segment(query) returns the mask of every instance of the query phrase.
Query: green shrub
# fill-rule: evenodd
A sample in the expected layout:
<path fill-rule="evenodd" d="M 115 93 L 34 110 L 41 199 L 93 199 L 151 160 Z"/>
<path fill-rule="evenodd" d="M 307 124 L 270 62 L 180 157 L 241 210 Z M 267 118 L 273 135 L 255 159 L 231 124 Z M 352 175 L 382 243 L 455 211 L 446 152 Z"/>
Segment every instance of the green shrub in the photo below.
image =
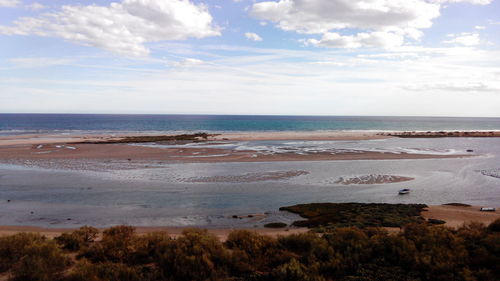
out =
<path fill-rule="evenodd" d="M 327 226 L 326 230 L 332 229 L 338 227 L 342 227 L 355 226 L 360 228 L 365 227 L 375 227 L 379 226 L 394 227 L 400 227 L 408 223 L 416 221 L 420 215 L 421 211 L 428 206 L 421 204 L 396 204 L 374 203 L 312 203 L 310 204 L 302 204 L 279 208 L 282 210 L 298 214 L 302 217 L 308 219 L 293 222 L 294 226 L 313 228 L 323 226 Z"/>
<path fill-rule="evenodd" d="M 447 223 L 446 222 L 446 221 L 438 219 L 430 218 L 426 221 L 428 221 L 428 223 L 435 225 L 439 225 Z"/>
<path fill-rule="evenodd" d="M 278 267 L 274 270 L 272 274 L 273 280 L 280 281 L 321 281 L 326 280 L 322 277 L 309 272 L 307 267 L 302 264 L 295 259 L 291 259 L 291 261 Z"/>
<path fill-rule="evenodd" d="M 465 207 L 469 207 L 472 205 L 461 203 L 447 203 L 442 205 L 446 205 L 453 206 Z"/>
<path fill-rule="evenodd" d="M 150 263 L 155 261 L 167 251 L 170 249 L 174 240 L 165 232 L 155 232 L 151 233 L 148 233 L 144 235 L 136 237 L 133 242 L 134 251 L 132 254 L 132 258 L 131 262 L 138 265 Z"/>
<path fill-rule="evenodd" d="M 500 218 L 498 219 L 497 219 L 488 226 L 488 230 L 492 232 L 500 232 Z"/>
<path fill-rule="evenodd" d="M 278 222 L 274 222 L 272 223 L 268 223 L 264 225 L 264 227 L 269 228 L 283 228 L 287 227 L 287 224 L 286 223 Z"/>
<path fill-rule="evenodd" d="M 230 233 L 225 243 L 226 247 L 232 251 L 232 259 L 234 262 L 232 265 L 233 272 L 237 274 L 246 274 L 257 271 L 261 272 L 265 275 L 271 272 L 275 267 L 287 262 L 295 256 L 282 248 L 275 238 L 263 235 L 260 235 L 254 232 L 243 230 L 235 230 Z"/>
<path fill-rule="evenodd" d="M 277 239 L 282 248 L 295 254 L 300 262 L 306 265 L 311 265 L 317 262 L 329 260 L 333 259 L 335 255 L 333 248 L 328 244 L 327 240 L 313 233 L 305 233 L 301 234 L 294 234 L 286 236 L 282 236 Z"/>
<path fill-rule="evenodd" d="M 124 264 L 116 263 L 108 263 L 110 262 L 94 264 L 84 261 L 78 263 L 66 279 L 68 281 L 141 281 L 145 280 L 138 269 Z"/>
<path fill-rule="evenodd" d="M 40 242 L 45 240 L 45 238 L 38 234 L 30 233 L 20 233 L 10 236 L 0 237 L 0 273 L 10 270 L 12 266 L 20 260 L 26 253 L 26 249 L 36 242 Z"/>
<path fill-rule="evenodd" d="M 174 280 L 182 281 L 199 280 L 219 280 L 228 276 L 228 266 L 230 263 L 230 254 L 223 246 L 219 239 L 205 230 L 195 229 L 183 231 L 183 235 L 175 240 L 175 242 L 170 244 L 165 252 L 161 253 L 158 260 L 158 265 L 163 276 L 169 276 Z"/>
<path fill-rule="evenodd" d="M 242 230 L 232 231 L 224 244 L 205 230 L 194 229 L 185 231 L 178 239 L 172 239 L 164 232 L 136 235 L 132 227 L 120 226 L 104 230 L 102 241 L 96 241 L 91 228 L 78 230 L 65 236 L 62 235 L 54 240 L 48 240 L 37 234 L 18 234 L 0 238 L 0 265 L 2 272 L 0 280 L 29 281 L 33 280 L 48 281 L 138 281 L 150 281 L 219 280 L 223 281 L 278 280 L 352 280 L 435 281 L 448 280 L 478 280 L 493 281 L 500 280 L 500 233 L 491 226 L 487 227 L 479 223 L 470 223 L 456 229 L 439 226 L 431 226 L 425 223 L 412 223 L 404 226 L 401 232 L 389 234 L 385 229 L 370 227 L 332 227 L 324 234 L 311 233 L 295 234 L 276 238 Z M 63 251 L 63 247 L 67 249 L 80 248 L 78 255 Z M 73 267 L 69 267 L 69 257 L 78 259 Z"/>
<path fill-rule="evenodd" d="M 95 262 L 127 262 L 133 257 L 131 257 L 133 250 L 133 244 L 135 228 L 128 226 L 115 226 L 103 231 L 103 235 L 102 240 L 83 251 L 82 255 Z"/>
<path fill-rule="evenodd" d="M 65 256 L 61 250 L 54 241 L 40 240 L 36 241 L 33 241 L 31 245 L 27 246 L 24 250 L 23 256 L 12 267 L 11 273 L 13 277 L 12 280 L 50 281 L 54 281 L 60 279 L 64 270 L 69 266 L 70 262 L 69 258 Z"/>
<path fill-rule="evenodd" d="M 91 243 L 94 242 L 99 232 L 95 227 L 84 226 L 70 233 L 63 233 L 59 236 L 54 239 L 65 249 L 71 251 L 78 251 L 83 248 L 90 246 Z"/>

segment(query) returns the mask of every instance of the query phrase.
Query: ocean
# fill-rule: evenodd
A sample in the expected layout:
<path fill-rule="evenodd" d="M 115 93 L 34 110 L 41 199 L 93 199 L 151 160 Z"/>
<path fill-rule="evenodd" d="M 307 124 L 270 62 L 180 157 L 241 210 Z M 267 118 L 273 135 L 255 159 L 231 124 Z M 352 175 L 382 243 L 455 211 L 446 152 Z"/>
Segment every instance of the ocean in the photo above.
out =
<path fill-rule="evenodd" d="M 51 133 L 55 132 L 70 133 L 74 131 L 119 132 L 196 132 L 203 131 L 207 132 L 250 131 L 335 131 L 364 130 L 397 131 L 484 130 L 500 130 L 500 118 L 467 118 L 445 117 L 386 117 L 364 116 L 263 116 L 241 115 L 114 115 L 92 114 L 0 114 L 0 135 L 31 133 Z"/>

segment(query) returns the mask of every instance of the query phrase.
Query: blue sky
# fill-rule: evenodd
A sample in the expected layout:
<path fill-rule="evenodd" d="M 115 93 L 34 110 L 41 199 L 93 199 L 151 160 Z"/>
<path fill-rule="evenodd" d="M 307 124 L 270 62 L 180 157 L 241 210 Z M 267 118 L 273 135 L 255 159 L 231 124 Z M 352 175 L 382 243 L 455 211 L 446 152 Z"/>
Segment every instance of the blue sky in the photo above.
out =
<path fill-rule="evenodd" d="M 500 116 L 500 2 L 496 0 L 276 0 L 272 1 L 230 0 L 194 1 L 178 0 L 68 1 L 0 0 L 0 112 L 207 114 L 365 115 L 456 116 Z"/>

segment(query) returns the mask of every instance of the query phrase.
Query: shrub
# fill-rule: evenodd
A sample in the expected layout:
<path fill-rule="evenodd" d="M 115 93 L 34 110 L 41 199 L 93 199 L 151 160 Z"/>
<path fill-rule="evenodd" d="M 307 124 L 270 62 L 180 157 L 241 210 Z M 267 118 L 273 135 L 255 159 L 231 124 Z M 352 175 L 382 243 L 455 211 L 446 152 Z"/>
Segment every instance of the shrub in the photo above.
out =
<path fill-rule="evenodd" d="M 430 218 L 426 221 L 428 221 L 428 223 L 435 225 L 439 225 L 447 223 L 446 222 L 446 221 L 438 219 Z"/>
<path fill-rule="evenodd" d="M 136 237 L 133 243 L 134 247 L 134 251 L 132 255 L 132 264 L 145 264 L 153 262 L 157 259 L 170 248 L 174 240 L 165 232 L 152 232 L 154 233 L 149 233 L 142 236 Z"/>
<path fill-rule="evenodd" d="M 228 266 L 230 263 L 230 254 L 223 246 L 219 239 L 206 230 L 194 229 L 183 231 L 183 235 L 170 244 L 168 248 L 165 252 L 161 253 L 158 262 L 160 270 L 163 276 L 169 276 L 174 280 L 182 281 L 199 280 L 216 280 L 227 277 L 228 273 Z"/>
<path fill-rule="evenodd" d="M 94 242 L 99 232 L 95 227 L 84 226 L 70 233 L 64 233 L 54 239 L 65 249 L 71 251 L 77 251 L 85 247 L 89 247 L 92 242 Z"/>
<path fill-rule="evenodd" d="M 108 263 L 110 262 L 93 264 L 86 261 L 82 261 L 77 264 L 73 270 L 66 279 L 68 281 L 142 281 L 144 280 L 140 273 L 138 269 L 133 267 L 118 263 Z"/>
<path fill-rule="evenodd" d="M 62 252 L 54 241 L 40 240 L 35 241 L 24 249 L 23 257 L 16 263 L 12 266 L 12 272 L 13 280 L 51 281 L 58 280 L 60 279 L 64 270 L 69 266 L 70 262 L 68 258 Z"/>
<path fill-rule="evenodd" d="M 278 267 L 274 270 L 272 274 L 273 280 L 282 281 L 321 281 L 325 280 L 323 277 L 311 274 L 308 270 L 307 267 L 302 264 L 295 259 L 292 259 L 291 261 Z"/>
<path fill-rule="evenodd" d="M 488 230 L 492 232 L 500 232 L 500 218 L 494 221 L 488 226 Z"/>
<path fill-rule="evenodd" d="M 130 260 L 133 249 L 133 244 L 135 228 L 128 226 L 115 226 L 103 231 L 103 236 L 101 241 L 84 250 L 82 256 L 86 257 L 95 262 L 126 262 Z"/>
<path fill-rule="evenodd" d="M 445 205 L 454 206 L 465 207 L 469 207 L 472 205 L 461 203 L 447 203 L 443 205 Z"/>
<path fill-rule="evenodd" d="M 26 253 L 26 249 L 30 246 L 35 242 L 40 242 L 45 240 L 45 238 L 38 234 L 30 233 L 19 233 L 11 236 L 0 237 L 0 273 L 10 270 L 12 266 L 20 260 Z"/>
<path fill-rule="evenodd" d="M 232 265 L 233 271 L 237 274 L 246 274 L 250 272 L 257 271 L 267 274 L 274 268 L 279 265 L 288 262 L 294 255 L 286 251 L 280 246 L 275 238 L 258 234 L 254 232 L 243 230 L 235 230 L 230 233 L 225 243 L 226 247 L 232 251 L 232 258 L 234 262 Z"/>
<path fill-rule="evenodd" d="M 408 223 L 416 221 L 423 209 L 427 207 L 425 204 L 396 204 L 374 203 L 312 203 L 310 204 L 302 204 L 279 208 L 282 210 L 298 214 L 307 220 L 296 221 L 291 225 L 303 227 L 315 227 L 326 226 L 330 229 L 338 227 L 342 227 L 355 226 L 360 228 L 365 227 L 388 226 L 393 227 L 400 227 Z"/>
<path fill-rule="evenodd" d="M 287 224 L 286 223 L 278 222 L 274 222 L 272 223 L 268 223 L 264 225 L 264 227 L 269 228 L 282 228 L 287 227 Z"/>
<path fill-rule="evenodd" d="M 408 224 L 404 229 L 403 236 L 413 244 L 416 250 L 414 257 L 415 263 L 413 268 L 423 273 L 426 279 L 441 280 L 456 280 L 461 271 L 468 262 L 468 253 L 464 245 L 464 240 L 460 237 L 454 234 L 449 228 L 443 227 L 428 227 L 424 225 L 414 224 Z"/>

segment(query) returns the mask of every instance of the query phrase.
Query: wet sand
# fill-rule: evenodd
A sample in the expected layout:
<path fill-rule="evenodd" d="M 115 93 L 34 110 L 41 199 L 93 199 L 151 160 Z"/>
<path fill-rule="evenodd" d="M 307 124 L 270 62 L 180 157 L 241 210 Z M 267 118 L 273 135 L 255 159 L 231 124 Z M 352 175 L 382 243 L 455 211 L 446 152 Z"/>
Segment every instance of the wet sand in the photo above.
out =
<path fill-rule="evenodd" d="M 313 161 L 336 160 L 375 160 L 398 159 L 426 159 L 470 157 L 474 154 L 457 154 L 447 155 L 425 154 L 397 153 L 369 151 L 343 152 L 332 153 L 328 152 L 312 152 L 307 154 L 289 153 L 262 154 L 252 151 L 211 148 L 189 148 L 185 147 L 173 148 L 168 148 L 137 146 L 126 144 L 74 144 L 70 143 L 50 144 L 40 144 L 0 145 L 0 161 L 9 164 L 22 164 L 27 161 L 60 160 L 86 160 L 109 161 L 113 160 L 134 161 L 158 161 L 188 163 L 227 162 L 258 162 L 281 161 Z"/>
<path fill-rule="evenodd" d="M 372 174 L 370 175 L 366 175 L 348 178 L 339 177 L 334 183 L 346 185 L 369 184 L 369 185 L 376 184 L 386 184 L 402 182 L 414 180 L 414 178 L 410 177 L 399 176 L 391 175 L 376 175 Z"/>

